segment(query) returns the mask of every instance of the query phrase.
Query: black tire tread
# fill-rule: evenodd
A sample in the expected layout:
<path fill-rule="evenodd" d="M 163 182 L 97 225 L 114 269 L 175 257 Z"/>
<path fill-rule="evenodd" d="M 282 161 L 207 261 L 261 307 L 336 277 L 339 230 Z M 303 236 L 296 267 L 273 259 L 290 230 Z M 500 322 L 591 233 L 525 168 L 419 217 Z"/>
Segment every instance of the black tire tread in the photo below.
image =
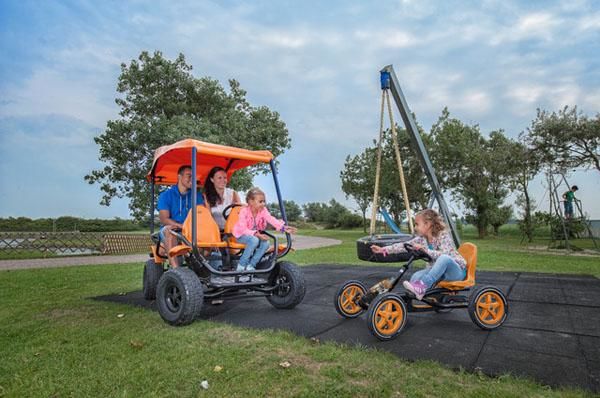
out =
<path fill-rule="evenodd" d="M 164 273 L 159 282 L 157 289 L 157 297 L 156 301 L 159 313 L 164 321 L 174 326 L 183 326 L 191 323 L 200 316 L 204 300 L 204 291 L 203 286 L 196 274 L 188 267 L 181 267 L 173 268 Z M 172 313 L 167 307 L 165 301 L 165 293 L 164 291 L 169 280 L 171 280 L 178 284 L 183 295 L 182 308 L 178 313 Z"/>
<path fill-rule="evenodd" d="M 479 327 L 484 330 L 493 330 L 499 328 L 507 320 L 509 313 L 509 308 L 508 301 L 502 291 L 496 287 L 492 286 L 483 286 L 474 290 L 469 299 L 468 312 L 471 319 L 473 323 Z M 478 298 L 483 292 L 488 290 L 492 290 L 500 295 L 504 303 L 504 310 L 505 312 L 504 317 L 500 323 L 491 327 L 481 322 L 476 314 L 476 305 Z"/>
<path fill-rule="evenodd" d="M 285 272 L 290 279 L 291 285 L 291 290 L 285 297 L 281 297 L 275 294 L 267 296 L 267 300 L 276 308 L 281 309 L 292 309 L 302 302 L 306 292 L 306 283 L 302 272 L 298 266 L 290 262 L 282 262 L 278 264 L 279 266 L 279 273 Z"/>
<path fill-rule="evenodd" d="M 156 292 L 158 283 L 160 279 L 164 272 L 162 265 L 155 263 L 154 259 L 150 259 L 145 262 L 143 277 L 143 295 L 146 300 L 154 300 L 156 297 Z"/>

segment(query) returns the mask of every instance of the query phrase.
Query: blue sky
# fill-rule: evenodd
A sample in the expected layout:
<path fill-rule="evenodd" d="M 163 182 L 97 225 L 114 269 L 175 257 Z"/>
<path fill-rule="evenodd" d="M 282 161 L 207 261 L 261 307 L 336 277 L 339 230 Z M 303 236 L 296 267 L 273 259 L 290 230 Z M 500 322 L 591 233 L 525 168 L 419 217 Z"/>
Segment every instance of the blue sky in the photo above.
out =
<path fill-rule="evenodd" d="M 537 107 L 555 111 L 565 105 L 576 105 L 589 116 L 600 112 L 600 3 L 592 1 L 549 2 L 527 1 L 382 1 L 375 3 L 359 1 L 302 2 L 292 1 L 176 1 L 108 1 L 104 2 L 68 1 L 43 2 L 0 0 L 0 216 L 51 217 L 65 215 L 89 217 L 128 217 L 127 202 L 118 199 L 108 208 L 98 205 L 101 195 L 99 188 L 85 183 L 82 176 L 100 165 L 93 138 L 104 130 L 107 120 L 119 117 L 114 101 L 120 64 L 137 57 L 142 50 L 159 50 L 170 59 L 183 52 L 197 77 L 210 76 L 226 85 L 229 77 L 239 80 L 253 105 L 265 105 L 280 113 L 291 134 L 293 148 L 280 158 L 283 195 L 300 203 L 337 199 L 345 202 L 338 177 L 346 155 L 359 153 L 377 135 L 380 91 L 378 71 L 387 64 L 393 64 L 408 101 L 419 122 L 427 131 L 447 105 L 452 115 L 468 123 L 478 123 L 484 133 L 503 128 L 509 136 L 516 137 L 535 116 Z M 600 173 L 592 171 L 574 173 L 569 179 L 582 188 L 578 195 L 593 218 L 600 218 Z M 536 199 L 546 208 L 542 184 L 537 179 L 532 186 Z M 255 183 L 266 188 L 268 196 L 274 198 L 270 181 L 259 177 Z"/>

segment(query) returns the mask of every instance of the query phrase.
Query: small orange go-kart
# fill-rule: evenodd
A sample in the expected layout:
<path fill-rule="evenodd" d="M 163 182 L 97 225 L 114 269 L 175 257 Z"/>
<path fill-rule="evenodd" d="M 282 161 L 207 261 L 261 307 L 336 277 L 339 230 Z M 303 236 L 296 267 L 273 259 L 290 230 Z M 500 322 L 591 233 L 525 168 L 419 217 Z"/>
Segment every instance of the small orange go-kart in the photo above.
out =
<path fill-rule="evenodd" d="M 237 170 L 262 163 L 270 165 L 282 219 L 287 222 L 273 156 L 269 151 L 254 151 L 187 139 L 156 149 L 149 177 L 152 202 L 150 214 L 151 236 L 154 243 L 151 247 L 150 259 L 145 264 L 143 278 L 143 293 L 146 300 L 156 300 L 158 311 L 163 320 L 172 325 L 184 325 L 192 322 L 199 317 L 205 301 L 213 302 L 225 298 L 257 296 L 265 297 L 277 309 L 292 309 L 301 302 L 305 294 L 305 282 L 301 269 L 291 262 L 280 261 L 291 249 L 292 239 L 286 232 L 286 244 L 279 244 L 279 236 L 268 231 L 260 231 L 271 238 L 272 246 L 253 270 L 236 271 L 237 263 L 246 245 L 237 242 L 232 232 L 241 208 L 237 205 L 229 206 L 222 212 L 226 220 L 224 231 L 220 231 L 208 208 L 196 204 L 196 195 L 192 195 L 192 208 L 185 219 L 182 230 L 170 230 L 179 243 L 166 254 L 158 232 L 154 233 L 154 191 L 156 185 L 173 185 L 177 183 L 177 170 L 184 165 L 192 165 L 192 191 L 196 192 L 198 182 L 203 182 L 211 169 L 216 165 L 225 169 L 229 178 Z M 172 268 L 168 263 L 168 256 L 179 257 L 181 266 Z"/>
<path fill-rule="evenodd" d="M 335 295 L 334 301 L 337 312 L 345 318 L 355 318 L 368 310 L 368 327 L 371 333 L 380 340 L 390 340 L 396 337 L 405 326 L 408 312 L 434 311 L 439 313 L 448 312 L 457 308 L 467 308 L 471 319 L 476 325 L 485 330 L 492 330 L 501 326 L 505 321 L 509 313 L 508 301 L 500 289 L 492 286 L 478 287 L 467 297 L 467 293 L 475 284 L 475 272 L 477 260 L 477 247 L 471 243 L 463 243 L 458 250 L 467 262 L 467 275 L 464 281 L 441 281 L 427 291 L 421 301 L 417 300 L 414 294 L 406 291 L 398 293 L 392 292 L 415 260 L 422 259 L 430 262 L 431 258 L 425 252 L 415 249 L 410 243 L 403 244 L 410 257 L 394 277 L 380 281 L 369 289 L 359 280 L 350 280 L 344 283 Z"/>

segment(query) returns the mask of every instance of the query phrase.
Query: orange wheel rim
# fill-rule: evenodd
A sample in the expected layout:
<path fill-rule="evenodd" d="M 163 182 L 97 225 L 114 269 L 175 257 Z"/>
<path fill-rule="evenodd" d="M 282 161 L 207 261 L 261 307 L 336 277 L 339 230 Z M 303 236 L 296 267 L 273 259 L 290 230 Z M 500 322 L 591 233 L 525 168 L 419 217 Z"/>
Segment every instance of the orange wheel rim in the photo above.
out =
<path fill-rule="evenodd" d="M 505 305 L 503 300 L 498 293 L 491 291 L 483 294 L 478 299 L 476 307 L 477 315 L 481 322 L 487 325 L 494 325 L 498 323 L 503 319 L 505 312 Z"/>
<path fill-rule="evenodd" d="M 384 335 L 390 335 L 396 333 L 399 329 L 401 327 L 404 313 L 403 309 L 399 303 L 393 300 L 389 300 L 381 303 L 376 310 L 375 313 L 374 321 L 377 331 Z"/>
<path fill-rule="evenodd" d="M 363 290 L 359 286 L 355 285 L 350 285 L 344 289 L 338 300 L 339 300 L 340 307 L 346 314 L 353 315 L 359 313 L 362 309 L 356 302 L 363 294 Z"/>

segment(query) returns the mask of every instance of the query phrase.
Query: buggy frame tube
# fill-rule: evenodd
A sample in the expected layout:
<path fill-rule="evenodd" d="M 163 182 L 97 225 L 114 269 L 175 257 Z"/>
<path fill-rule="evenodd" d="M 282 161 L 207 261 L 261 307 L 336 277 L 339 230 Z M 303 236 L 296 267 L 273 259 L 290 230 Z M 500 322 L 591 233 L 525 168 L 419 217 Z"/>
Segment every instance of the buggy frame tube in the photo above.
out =
<path fill-rule="evenodd" d="M 288 225 L 287 217 L 282 197 L 278 179 L 277 171 L 274 160 L 270 160 L 270 165 L 276 190 L 277 197 L 283 221 L 284 221 L 285 225 Z M 291 248 L 291 244 L 292 240 L 289 233 L 285 232 L 287 243 L 285 251 L 283 253 L 279 254 L 278 246 L 275 247 L 275 253 L 277 258 L 284 257 L 289 252 Z"/>
<path fill-rule="evenodd" d="M 197 203 L 197 149 L 194 145 L 192 148 L 192 157 L 191 161 L 192 175 L 192 248 L 196 249 L 197 237 L 197 232 L 196 228 L 197 224 L 197 209 L 196 211 Z"/>
<path fill-rule="evenodd" d="M 150 221 L 149 219 L 150 227 L 150 233 L 153 234 L 154 232 L 154 216 L 155 196 L 155 192 L 154 171 L 151 176 L 150 192 L 151 198 L 151 202 L 149 211 Z"/>
<path fill-rule="evenodd" d="M 412 114 L 400 86 L 392 65 L 387 65 L 379 72 L 381 73 L 382 89 L 388 89 L 382 84 L 386 79 L 404 123 L 414 148 L 427 177 L 432 189 L 432 193 L 437 201 L 443 217 L 450 229 L 454 242 L 457 247 L 460 245 L 460 239 L 444 198 L 433 166 L 418 130 Z"/>

